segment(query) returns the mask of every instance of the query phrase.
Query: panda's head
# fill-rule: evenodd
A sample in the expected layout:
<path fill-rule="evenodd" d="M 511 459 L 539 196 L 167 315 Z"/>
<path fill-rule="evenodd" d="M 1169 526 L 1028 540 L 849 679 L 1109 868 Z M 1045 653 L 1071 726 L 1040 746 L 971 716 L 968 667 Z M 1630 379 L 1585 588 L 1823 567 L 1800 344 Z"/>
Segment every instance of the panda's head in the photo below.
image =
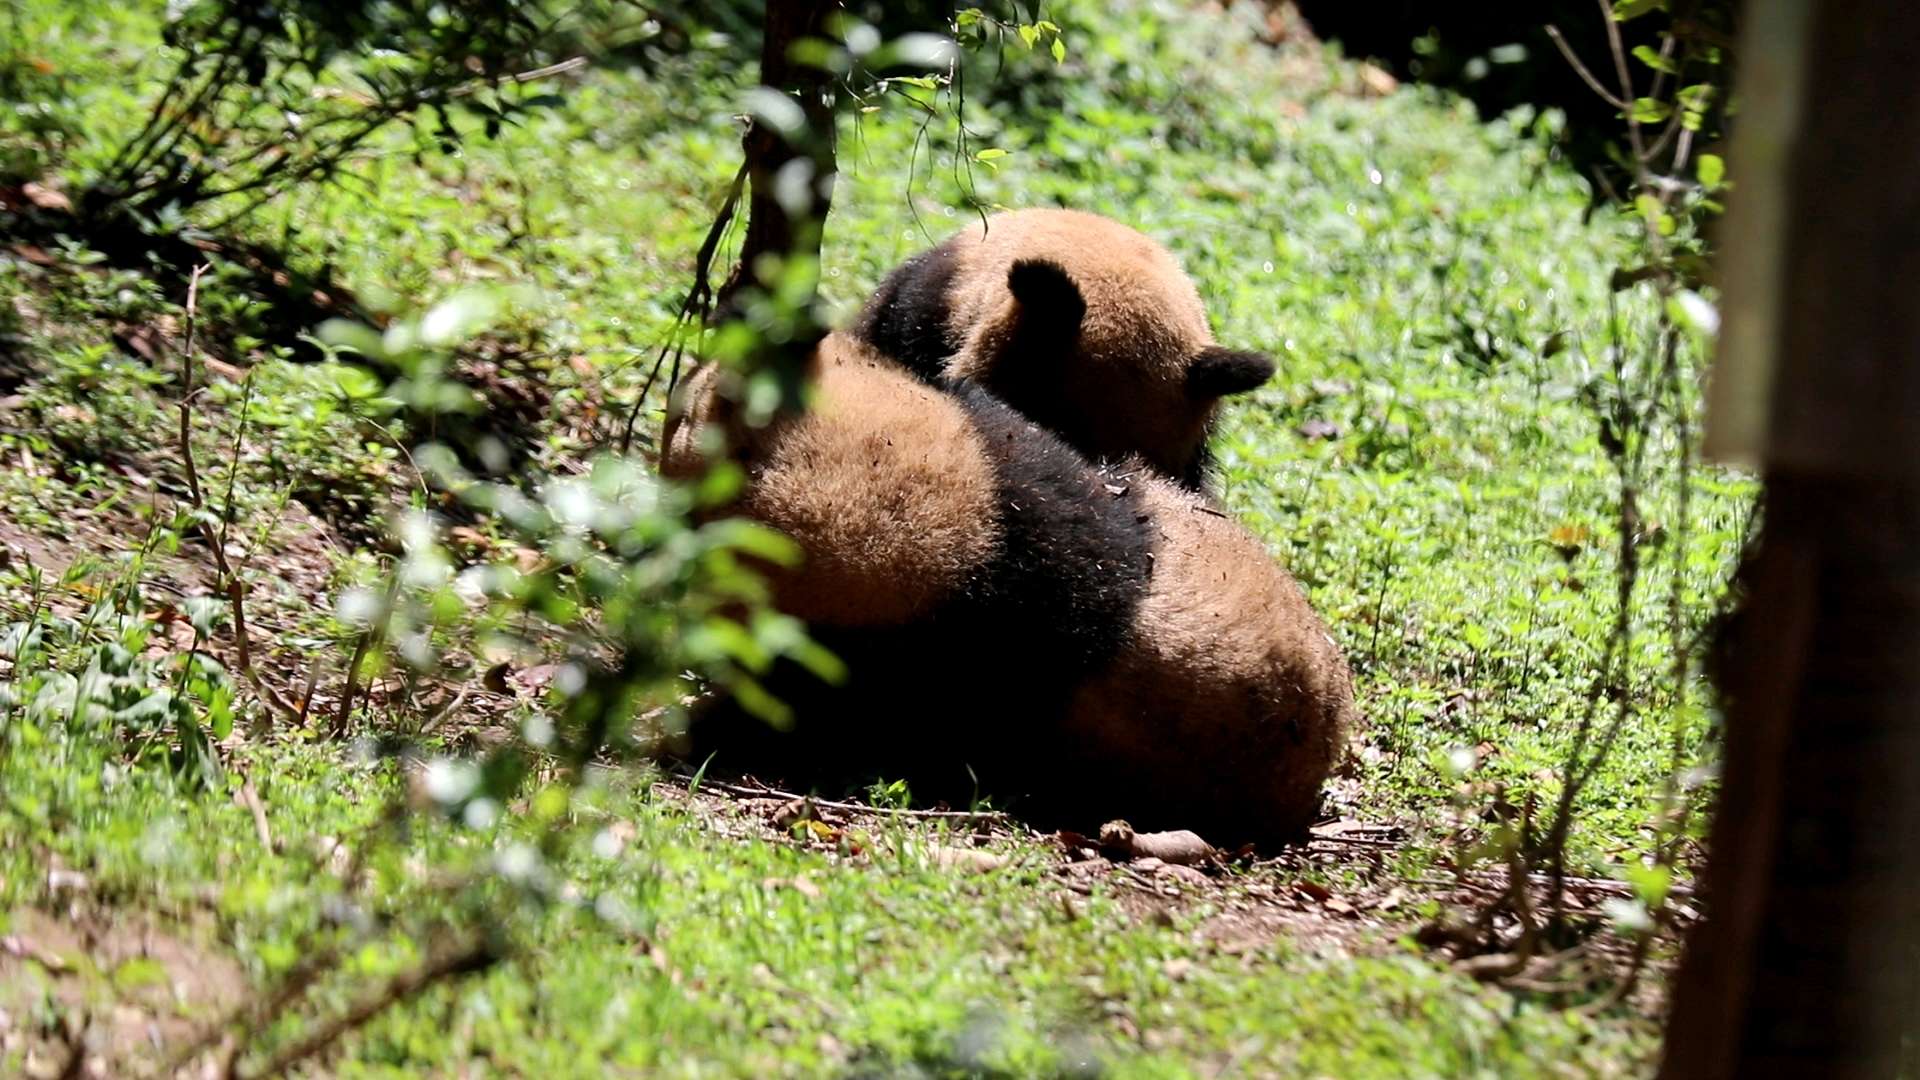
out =
<path fill-rule="evenodd" d="M 1099 459 L 1138 455 L 1163 474 L 1197 489 L 1207 469 L 1207 438 L 1221 398 L 1255 389 L 1274 375 L 1274 362 L 1262 353 L 1223 348 L 1214 340 L 1196 289 L 1168 252 L 1139 232 L 1104 217 L 1063 210 L 1030 210 L 996 216 L 981 230 L 955 238 L 947 326 L 956 347 L 943 374 L 976 381 L 1077 448 Z"/>

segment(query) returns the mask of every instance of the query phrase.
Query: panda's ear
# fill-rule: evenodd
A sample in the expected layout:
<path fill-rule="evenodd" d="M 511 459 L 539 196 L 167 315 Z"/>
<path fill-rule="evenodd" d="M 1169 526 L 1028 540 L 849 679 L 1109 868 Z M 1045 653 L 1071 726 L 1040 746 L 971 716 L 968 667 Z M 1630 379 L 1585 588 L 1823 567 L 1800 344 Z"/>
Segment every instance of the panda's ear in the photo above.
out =
<path fill-rule="evenodd" d="M 1009 270 L 1007 281 L 1009 289 L 1019 305 L 1018 318 L 1022 337 L 1070 341 L 1077 336 L 1086 311 L 1086 303 L 1078 287 L 1063 266 L 1050 261 L 1031 259 L 1016 261 Z"/>
<path fill-rule="evenodd" d="M 1253 390 L 1268 381 L 1275 372 L 1275 362 L 1265 354 L 1211 346 L 1200 351 L 1188 366 L 1186 379 L 1188 395 L 1195 400 L 1204 400 Z"/>

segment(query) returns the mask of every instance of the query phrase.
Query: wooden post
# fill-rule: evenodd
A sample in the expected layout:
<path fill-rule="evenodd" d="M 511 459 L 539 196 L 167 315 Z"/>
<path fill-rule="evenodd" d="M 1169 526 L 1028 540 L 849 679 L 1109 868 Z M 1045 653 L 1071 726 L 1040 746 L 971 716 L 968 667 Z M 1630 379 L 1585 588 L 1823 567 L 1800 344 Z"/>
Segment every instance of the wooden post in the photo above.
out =
<path fill-rule="evenodd" d="M 1708 847 L 1707 918 L 1692 937 L 1676 986 L 1662 1077 L 1668 1080 L 1887 1078 L 1913 1075 L 1920 1024 L 1920 4 L 1900 0 L 1807 0 L 1801 120 L 1788 160 L 1782 271 L 1777 302 L 1771 417 L 1765 446 L 1766 506 L 1761 549 L 1740 574 L 1748 599 L 1727 639 L 1717 674 L 1726 720 L 1725 777 Z M 1797 0 L 1754 0 L 1754 8 Z"/>

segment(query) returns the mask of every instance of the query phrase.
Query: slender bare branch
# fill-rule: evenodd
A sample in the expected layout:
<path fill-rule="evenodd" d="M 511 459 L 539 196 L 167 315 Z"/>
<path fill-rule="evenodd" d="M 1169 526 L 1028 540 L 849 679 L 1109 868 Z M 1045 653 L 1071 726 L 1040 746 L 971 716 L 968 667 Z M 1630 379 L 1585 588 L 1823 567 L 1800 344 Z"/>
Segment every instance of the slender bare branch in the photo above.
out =
<path fill-rule="evenodd" d="M 1563 55 L 1587 84 L 1592 89 L 1604 100 L 1615 107 L 1625 111 L 1628 105 L 1606 89 L 1581 60 L 1556 26 L 1552 24 L 1546 24 L 1545 30 L 1559 48 Z"/>
<path fill-rule="evenodd" d="M 1636 164 L 1637 180 L 1643 188 L 1647 187 L 1647 171 L 1645 147 L 1639 122 L 1632 104 L 1636 98 L 1625 50 L 1611 0 L 1597 0 L 1601 9 L 1608 36 L 1609 44 L 1620 86 L 1620 100 L 1626 103 L 1623 107 Z"/>
<path fill-rule="evenodd" d="M 355 1002 L 342 1014 L 314 1030 L 304 1038 L 285 1048 L 246 1074 L 247 1080 L 257 1080 L 284 1075 L 288 1070 L 326 1050 L 342 1037 L 361 1027 L 392 1006 L 447 978 L 485 970 L 499 960 L 499 953 L 484 940 L 447 952 L 393 978 L 382 992 Z"/>
<path fill-rule="evenodd" d="M 466 96 L 486 88 L 512 83 L 524 83 L 568 72 L 584 66 L 589 62 L 587 57 L 581 56 L 536 69 L 495 79 L 481 79 L 446 91 L 445 96 L 450 98 Z"/>

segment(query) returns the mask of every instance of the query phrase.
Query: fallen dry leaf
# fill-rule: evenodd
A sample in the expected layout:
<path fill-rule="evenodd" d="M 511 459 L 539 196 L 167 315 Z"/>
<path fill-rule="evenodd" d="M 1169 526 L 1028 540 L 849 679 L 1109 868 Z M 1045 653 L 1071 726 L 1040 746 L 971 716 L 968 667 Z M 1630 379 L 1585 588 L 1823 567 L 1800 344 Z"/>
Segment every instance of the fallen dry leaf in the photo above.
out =
<path fill-rule="evenodd" d="M 55 868 L 48 871 L 47 878 L 48 891 L 56 893 L 67 890 L 78 892 L 86 892 L 90 887 L 90 881 L 86 875 L 76 871 Z"/>
<path fill-rule="evenodd" d="M 1374 96 L 1387 96 L 1396 91 L 1400 82 L 1386 70 L 1372 64 L 1362 63 L 1360 70 L 1360 78 L 1365 91 Z"/>
<path fill-rule="evenodd" d="M 1165 864 L 1159 872 L 1159 876 L 1168 877 L 1186 884 L 1201 885 L 1208 885 L 1210 881 L 1206 874 L 1192 866 L 1173 864 Z"/>
<path fill-rule="evenodd" d="M 1454 970 L 1480 981 L 1492 981 L 1517 974 L 1525 964 L 1519 954 L 1507 953 L 1490 953 L 1459 960 L 1453 966 Z"/>
<path fill-rule="evenodd" d="M 514 687 L 529 695 L 537 694 L 551 683 L 561 669 L 562 665 L 556 664 L 542 664 L 516 671 L 511 671 L 506 677 Z"/>
<path fill-rule="evenodd" d="M 765 879 L 762 884 L 766 890 L 775 891 L 781 888 L 789 888 L 810 900 L 819 898 L 822 894 L 821 889 L 802 874 L 791 879 L 775 877 Z"/>
<path fill-rule="evenodd" d="M 991 852 L 972 849 L 963 849 L 937 845 L 933 851 L 935 863 L 943 869 L 961 868 L 983 873 L 1002 868 L 1007 862 L 1005 857 Z"/>
<path fill-rule="evenodd" d="M 1322 904 L 1333 898 L 1333 893 L 1325 887 L 1314 882 L 1303 880 L 1292 883 L 1292 889 Z"/>
<path fill-rule="evenodd" d="M 790 800 L 778 807 L 770 817 L 770 821 L 776 828 L 789 829 L 802 821 L 819 821 L 820 817 L 812 799 L 803 797 Z"/>
<path fill-rule="evenodd" d="M 35 182 L 30 181 L 22 185 L 20 189 L 23 196 L 36 207 L 68 213 L 73 212 L 73 206 L 69 198 L 64 194 Z"/>

